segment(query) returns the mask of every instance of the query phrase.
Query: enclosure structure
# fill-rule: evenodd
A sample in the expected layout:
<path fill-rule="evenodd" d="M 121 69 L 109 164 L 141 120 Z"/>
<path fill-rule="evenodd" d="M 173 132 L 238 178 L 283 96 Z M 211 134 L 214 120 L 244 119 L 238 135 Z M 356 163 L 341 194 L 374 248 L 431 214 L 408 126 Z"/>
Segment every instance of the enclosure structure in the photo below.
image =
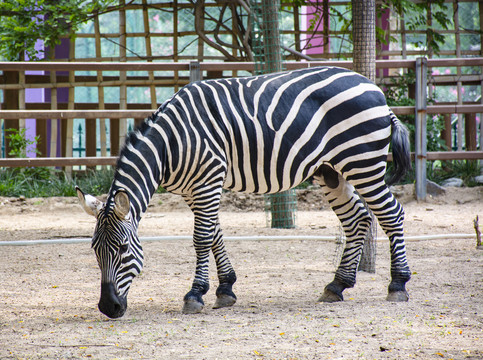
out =
<path fill-rule="evenodd" d="M 0 137 L 1 156 L 8 159 L 10 148 L 4 130 L 11 128 L 26 128 L 28 137 L 39 135 L 38 154 L 28 153 L 32 157 L 115 157 L 127 131 L 176 91 L 194 79 L 250 75 L 254 70 L 250 28 L 250 16 L 258 16 L 249 2 L 179 1 L 174 2 L 138 0 L 96 16 L 81 29 L 72 42 L 66 39 L 56 48 L 56 64 L 39 63 L 33 64 L 0 63 L 0 90 L 2 133 Z M 441 135 L 449 149 L 473 151 L 481 150 L 481 67 L 481 1 L 446 1 L 443 8 L 429 5 L 421 19 L 414 9 L 405 13 L 378 3 L 377 12 L 378 39 L 377 54 L 379 62 L 376 82 L 388 92 L 403 88 L 404 97 L 416 98 L 416 88 L 425 90 L 434 103 L 429 106 L 430 122 L 430 138 L 440 138 L 440 128 L 445 127 Z M 351 50 L 349 1 L 311 1 L 309 6 L 296 3 L 282 4 L 281 24 L 282 44 L 287 68 L 332 64 L 350 66 Z M 424 85 L 415 86 L 411 69 L 416 69 L 414 58 L 421 56 L 427 57 L 428 75 Z M 442 12 L 450 21 L 445 28 L 435 20 Z M 415 109 L 395 107 L 397 113 L 414 114 Z M 112 159 L 99 159 L 88 164 L 114 163 Z M 436 36 L 444 36 L 444 43 L 433 41 Z M 421 104 L 419 112 L 428 110 Z M 38 110 L 55 112 L 41 114 Z M 406 104 L 414 107 L 415 101 Z M 430 108 L 435 105 L 447 108 Z"/>

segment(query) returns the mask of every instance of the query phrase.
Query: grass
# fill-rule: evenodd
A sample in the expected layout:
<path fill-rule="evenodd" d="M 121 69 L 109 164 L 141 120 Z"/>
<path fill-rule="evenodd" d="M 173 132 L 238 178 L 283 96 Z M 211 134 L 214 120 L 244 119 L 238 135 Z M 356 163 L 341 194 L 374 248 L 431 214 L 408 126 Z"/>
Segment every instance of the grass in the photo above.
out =
<path fill-rule="evenodd" d="M 107 193 L 110 187 L 113 177 L 113 170 L 104 170 L 90 171 L 83 174 L 75 175 L 73 179 L 68 179 L 63 171 L 52 169 L 39 167 L 37 168 L 12 168 L 0 169 L 0 196 L 13 197 L 18 197 L 23 196 L 27 198 L 36 197 L 69 196 L 76 196 L 75 185 L 77 185 L 87 192 L 93 195 L 99 195 Z"/>
<path fill-rule="evenodd" d="M 441 184 L 444 180 L 455 177 L 463 180 L 464 186 L 471 187 L 479 185 L 474 179 L 483 173 L 483 167 L 479 165 L 479 160 L 465 160 L 443 161 L 427 161 L 427 179 L 439 184 Z M 415 165 L 413 161 L 412 168 L 408 172 L 399 182 L 402 184 L 414 183 L 416 178 L 415 171 Z M 388 173 L 392 172 L 392 163 L 388 163 Z"/>
<path fill-rule="evenodd" d="M 38 197 L 71 196 L 76 196 L 75 185 L 79 186 L 83 191 L 92 195 L 97 196 L 108 193 L 114 176 L 114 170 L 111 168 L 96 170 L 90 170 L 86 172 L 80 172 L 74 175 L 72 179 L 67 178 L 63 171 L 50 168 L 40 167 L 35 168 L 0 168 L 0 196 L 9 197 L 18 197 L 22 196 L 26 198 Z M 159 188 L 157 192 L 165 192 L 164 188 Z"/>
<path fill-rule="evenodd" d="M 71 196 L 76 196 L 75 185 L 78 185 L 83 191 L 96 196 L 106 194 L 109 190 L 114 174 L 114 170 L 110 168 L 98 170 L 90 170 L 86 172 L 79 172 L 71 179 L 67 178 L 63 171 L 50 168 L 40 167 L 35 168 L 0 168 L 0 196 L 11 197 L 18 197 L 23 196 L 27 198 L 36 197 Z M 474 177 L 481 174 L 483 170 L 478 161 L 465 160 L 461 161 L 429 162 L 428 166 L 427 178 L 438 183 L 450 177 L 457 177 L 463 179 L 465 186 L 469 187 L 479 185 L 474 182 Z M 414 182 L 414 164 L 412 169 L 402 181 L 404 183 L 410 183 Z M 297 188 L 307 188 L 311 183 L 307 181 Z M 161 188 L 157 192 L 164 192 L 165 190 Z"/>

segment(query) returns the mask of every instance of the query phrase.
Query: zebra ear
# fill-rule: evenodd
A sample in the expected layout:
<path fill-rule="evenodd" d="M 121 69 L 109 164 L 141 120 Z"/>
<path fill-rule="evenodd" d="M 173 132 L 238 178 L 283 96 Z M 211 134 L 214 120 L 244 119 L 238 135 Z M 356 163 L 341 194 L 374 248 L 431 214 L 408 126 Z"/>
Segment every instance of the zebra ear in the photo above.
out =
<path fill-rule="evenodd" d="M 97 215 L 99 211 L 102 207 L 103 205 L 101 201 L 97 199 L 93 196 L 88 194 L 85 194 L 77 185 L 76 187 L 77 195 L 81 205 L 86 212 L 86 213 L 95 217 L 97 217 Z"/>
<path fill-rule="evenodd" d="M 125 219 L 128 215 L 130 211 L 130 202 L 129 197 L 125 190 L 121 189 L 116 192 L 116 193 L 114 197 L 114 210 L 117 215 L 122 219 Z"/>

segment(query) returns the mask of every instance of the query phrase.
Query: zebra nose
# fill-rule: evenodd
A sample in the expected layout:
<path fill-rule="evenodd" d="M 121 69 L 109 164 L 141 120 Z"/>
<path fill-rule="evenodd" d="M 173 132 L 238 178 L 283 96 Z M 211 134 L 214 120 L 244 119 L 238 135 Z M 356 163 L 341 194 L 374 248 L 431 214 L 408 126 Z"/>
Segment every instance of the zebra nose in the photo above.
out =
<path fill-rule="evenodd" d="M 113 283 L 101 283 L 101 295 L 98 307 L 101 312 L 110 318 L 118 318 L 124 315 L 127 307 L 127 299 L 118 296 L 115 290 L 115 287 Z"/>

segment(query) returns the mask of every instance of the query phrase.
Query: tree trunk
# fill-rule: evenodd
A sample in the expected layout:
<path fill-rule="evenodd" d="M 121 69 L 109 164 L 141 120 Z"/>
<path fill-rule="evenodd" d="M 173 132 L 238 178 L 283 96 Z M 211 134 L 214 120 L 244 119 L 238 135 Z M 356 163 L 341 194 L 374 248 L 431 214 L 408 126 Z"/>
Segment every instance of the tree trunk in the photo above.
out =
<path fill-rule="evenodd" d="M 352 14 L 353 36 L 353 70 L 365 76 L 375 82 L 376 67 L 375 64 L 376 44 L 375 29 L 375 0 L 352 0 Z M 367 234 L 364 245 L 360 263 L 359 270 L 375 274 L 376 242 L 375 238 L 376 234 L 376 222 L 372 213 L 369 209 L 372 219 L 372 225 Z"/>
<path fill-rule="evenodd" d="M 376 72 L 375 65 L 376 43 L 375 30 L 375 0 L 353 0 L 352 3 L 353 40 L 353 57 L 354 71 L 359 73 L 374 81 Z"/>
<path fill-rule="evenodd" d="M 263 64 L 261 67 L 263 73 L 279 72 L 283 70 L 279 26 L 280 0 L 262 0 L 261 7 L 262 22 L 261 24 L 263 48 Z M 293 190 L 290 190 L 269 196 L 270 203 L 271 228 L 295 228 L 295 219 L 294 212 L 296 208 L 296 196 Z"/>

